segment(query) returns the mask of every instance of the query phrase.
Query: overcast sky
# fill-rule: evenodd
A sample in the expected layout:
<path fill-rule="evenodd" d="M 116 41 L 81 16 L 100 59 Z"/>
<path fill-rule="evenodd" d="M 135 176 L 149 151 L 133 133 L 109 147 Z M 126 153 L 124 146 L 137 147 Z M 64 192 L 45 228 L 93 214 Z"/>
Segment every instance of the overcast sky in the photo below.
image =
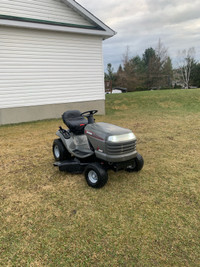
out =
<path fill-rule="evenodd" d="M 121 61 L 128 45 L 129 47 L 131 56 L 140 55 L 141 57 L 145 49 L 151 47 L 156 48 L 159 38 L 168 50 L 168 54 L 172 59 L 174 64 L 176 63 L 178 51 L 192 47 L 194 47 L 196 52 L 196 58 L 200 63 L 200 0 L 194 0 L 192 1 L 186 0 L 108 0 L 76 0 L 83 6 L 115 31 L 117 32 L 117 35 L 105 41 L 103 46 L 104 52 L 104 66 L 108 63 L 112 63 L 116 71 Z"/>

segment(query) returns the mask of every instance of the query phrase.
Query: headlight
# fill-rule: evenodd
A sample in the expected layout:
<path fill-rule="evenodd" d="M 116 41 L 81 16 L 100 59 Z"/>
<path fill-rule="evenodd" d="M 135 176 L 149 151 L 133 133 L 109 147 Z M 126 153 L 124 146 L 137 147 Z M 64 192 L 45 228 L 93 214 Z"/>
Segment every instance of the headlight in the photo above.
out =
<path fill-rule="evenodd" d="M 108 141 L 113 142 L 118 142 L 127 141 L 136 140 L 136 136 L 132 133 L 127 133 L 129 134 L 118 135 L 114 136 L 110 136 L 108 137 Z"/>

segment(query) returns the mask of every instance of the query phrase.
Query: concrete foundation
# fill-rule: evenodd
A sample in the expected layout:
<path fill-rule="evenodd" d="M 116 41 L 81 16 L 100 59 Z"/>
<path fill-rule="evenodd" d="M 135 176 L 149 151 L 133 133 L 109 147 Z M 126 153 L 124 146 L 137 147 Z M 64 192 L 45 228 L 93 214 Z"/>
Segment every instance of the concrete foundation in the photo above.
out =
<path fill-rule="evenodd" d="M 98 110 L 98 114 L 104 115 L 105 113 L 105 100 L 98 100 L 94 101 L 80 102 L 72 103 L 54 104 L 24 107 L 10 108 L 0 109 L 0 125 L 10 124 L 17 123 L 33 121 L 41 120 L 46 119 L 61 118 L 61 115 L 67 110 L 73 109 L 77 109 L 83 112 L 89 110 L 96 109 Z"/>

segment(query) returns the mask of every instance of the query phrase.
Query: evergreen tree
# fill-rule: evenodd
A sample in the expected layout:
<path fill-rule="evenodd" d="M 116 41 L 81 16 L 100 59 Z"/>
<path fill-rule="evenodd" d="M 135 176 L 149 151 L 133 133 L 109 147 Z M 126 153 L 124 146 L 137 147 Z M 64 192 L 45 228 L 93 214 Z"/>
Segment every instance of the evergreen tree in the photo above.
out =
<path fill-rule="evenodd" d="M 112 85 L 112 87 L 115 87 L 116 86 L 116 82 L 117 76 L 115 72 L 114 73 L 114 68 L 113 68 L 111 63 L 108 63 L 107 66 L 107 73 L 104 74 L 104 77 L 105 81 L 110 81 Z"/>
<path fill-rule="evenodd" d="M 190 83 L 192 86 L 196 86 L 196 87 L 200 88 L 200 63 L 193 62 L 192 64 L 191 71 L 191 76 Z"/>

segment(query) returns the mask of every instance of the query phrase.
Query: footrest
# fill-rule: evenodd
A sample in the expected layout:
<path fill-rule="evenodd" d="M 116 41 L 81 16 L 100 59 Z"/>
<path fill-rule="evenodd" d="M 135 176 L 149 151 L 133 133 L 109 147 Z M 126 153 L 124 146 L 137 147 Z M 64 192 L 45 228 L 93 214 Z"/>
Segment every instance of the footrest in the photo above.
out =
<path fill-rule="evenodd" d="M 59 167 L 59 170 L 62 171 L 66 171 L 72 173 L 83 173 L 83 172 L 85 168 L 88 164 L 89 163 L 82 163 L 79 161 L 75 159 L 76 160 L 67 160 L 60 162 L 55 162 L 54 165 L 55 166 Z"/>
<path fill-rule="evenodd" d="M 72 152 L 72 153 L 81 158 L 87 157 L 91 156 L 94 152 L 90 150 L 83 151 L 77 150 L 79 149 L 74 149 Z"/>

